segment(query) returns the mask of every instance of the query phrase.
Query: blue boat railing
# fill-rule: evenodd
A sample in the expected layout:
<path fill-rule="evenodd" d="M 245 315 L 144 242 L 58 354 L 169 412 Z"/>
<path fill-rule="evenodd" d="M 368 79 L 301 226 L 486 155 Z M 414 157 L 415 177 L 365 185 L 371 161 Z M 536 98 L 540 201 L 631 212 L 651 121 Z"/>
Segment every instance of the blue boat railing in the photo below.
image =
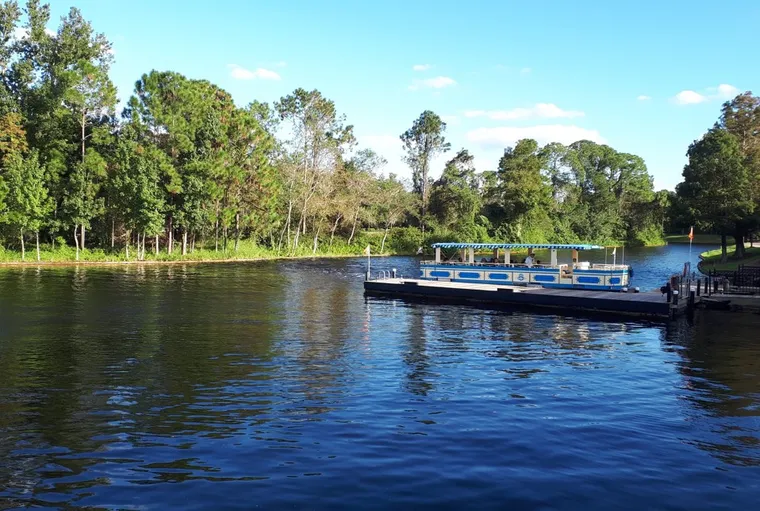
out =
<path fill-rule="evenodd" d="M 544 264 L 538 264 L 534 263 L 530 265 L 523 263 L 507 263 L 507 264 L 495 262 L 476 262 L 472 263 L 459 261 L 442 261 L 437 263 L 432 260 L 423 260 L 419 264 L 430 266 L 465 266 L 495 268 L 517 268 L 548 269 L 565 269 L 569 268 L 570 264 L 560 264 L 556 265 Z M 612 271 L 617 270 L 622 271 L 628 269 L 628 265 L 614 264 L 593 264 L 585 265 L 579 262 L 574 269 L 581 270 L 587 269 L 600 270 L 608 270 Z"/>

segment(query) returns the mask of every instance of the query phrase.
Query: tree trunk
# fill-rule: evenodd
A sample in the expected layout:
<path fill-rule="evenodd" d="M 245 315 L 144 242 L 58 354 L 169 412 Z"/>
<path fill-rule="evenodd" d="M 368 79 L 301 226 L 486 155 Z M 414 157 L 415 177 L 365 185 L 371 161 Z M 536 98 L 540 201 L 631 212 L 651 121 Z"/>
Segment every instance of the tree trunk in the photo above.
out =
<path fill-rule="evenodd" d="M 168 238 L 167 253 L 171 255 L 173 248 L 173 219 L 170 215 L 169 219 L 168 234 Z"/>
<path fill-rule="evenodd" d="M 84 250 L 85 248 L 85 228 L 84 224 L 82 224 L 80 233 L 81 235 L 81 241 L 80 246 L 81 244 L 81 249 Z"/>
<path fill-rule="evenodd" d="M 196 239 L 196 235 L 194 232 L 191 239 L 191 243 L 190 252 L 191 254 L 194 253 L 195 243 Z"/>
<path fill-rule="evenodd" d="M 386 226 L 383 238 L 381 244 L 380 254 L 381 253 L 383 253 L 384 249 L 384 245 L 388 236 L 389 228 L 390 227 Z"/>
<path fill-rule="evenodd" d="M 226 254 L 227 251 L 228 245 L 228 230 L 227 225 L 223 226 L 223 250 Z"/>
<path fill-rule="evenodd" d="M 238 251 L 240 236 L 240 216 L 239 211 L 236 215 L 236 223 L 235 230 L 236 228 L 235 238 L 234 251 L 236 252 Z"/>
<path fill-rule="evenodd" d="M 350 245 L 353 239 L 355 232 L 357 221 L 358 220 L 359 208 L 357 208 L 357 209 L 354 216 L 351 233 L 348 242 L 349 246 Z"/>
<path fill-rule="evenodd" d="M 39 235 L 39 231 L 36 231 L 35 233 L 36 249 L 37 257 L 37 261 L 41 261 L 40 252 Z"/>
<path fill-rule="evenodd" d="M 75 260 L 79 262 L 80 251 L 78 234 L 77 230 L 79 225 L 75 224 L 74 227 L 74 239 L 76 247 L 76 253 Z"/>
<path fill-rule="evenodd" d="M 283 239 L 284 234 L 287 232 L 287 242 L 290 246 L 290 234 L 291 226 L 290 226 L 292 219 L 292 208 L 293 204 L 292 199 L 289 199 L 288 206 L 288 212 L 286 220 L 285 225 L 282 232 L 281 232 L 278 244 L 278 252 L 281 251 Z"/>
<path fill-rule="evenodd" d="M 215 252 L 218 252 L 219 240 L 219 224 L 218 217 L 215 222 L 214 239 L 215 237 Z"/>
<path fill-rule="evenodd" d="M 131 232 L 127 230 L 126 236 L 125 249 L 126 259 L 129 260 L 129 247 L 131 239 Z"/>
<path fill-rule="evenodd" d="M 744 258 L 745 254 L 744 245 L 744 233 L 738 232 L 734 234 L 735 240 L 735 252 L 734 254 L 735 258 L 740 259 Z"/>
<path fill-rule="evenodd" d="M 112 218 L 111 235 L 111 248 L 114 249 L 115 247 L 115 219 Z"/>
<path fill-rule="evenodd" d="M 721 234 L 721 255 L 720 262 L 722 263 L 726 263 L 727 261 L 727 239 L 726 234 Z"/>
<path fill-rule="evenodd" d="M 160 234 L 156 234 L 155 237 L 155 246 L 154 244 L 155 255 L 158 256 L 160 250 L 159 235 Z"/>
<path fill-rule="evenodd" d="M 81 128 L 81 154 L 82 162 L 86 161 L 85 160 L 85 139 L 86 131 L 85 133 L 86 123 L 86 110 L 83 109 L 82 113 Z M 84 248 L 84 243 L 82 243 L 82 248 Z"/>
<path fill-rule="evenodd" d="M 136 245 L 137 255 L 137 260 L 139 261 L 141 257 L 141 239 L 139 231 L 137 234 L 137 241 Z"/>
<path fill-rule="evenodd" d="M 25 259 L 25 251 L 24 236 L 23 229 L 21 229 L 20 232 L 21 249 L 22 257 L 22 261 L 26 260 Z"/>
<path fill-rule="evenodd" d="M 187 229 L 183 227 L 182 240 L 182 256 L 184 256 L 187 254 L 188 236 Z"/>
<path fill-rule="evenodd" d="M 331 247 L 332 246 L 335 232 L 339 224 L 340 219 L 342 218 L 342 214 L 339 214 L 336 219 L 331 230 L 330 242 L 329 246 Z"/>
<path fill-rule="evenodd" d="M 304 215 L 302 214 L 300 219 L 299 220 L 294 238 L 292 247 L 294 252 L 298 246 L 301 229 L 301 225 L 304 220 Z"/>
<path fill-rule="evenodd" d="M 315 255 L 318 247 L 318 238 L 321 226 L 318 226 L 314 236 L 312 253 Z"/>

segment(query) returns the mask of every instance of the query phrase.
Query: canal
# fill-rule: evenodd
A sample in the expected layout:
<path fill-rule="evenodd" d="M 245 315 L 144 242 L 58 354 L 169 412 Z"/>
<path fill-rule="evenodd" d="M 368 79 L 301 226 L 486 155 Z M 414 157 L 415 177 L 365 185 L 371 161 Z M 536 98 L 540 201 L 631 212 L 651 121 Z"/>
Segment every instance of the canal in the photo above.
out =
<path fill-rule="evenodd" d="M 662 324 L 490 310 L 364 298 L 362 287 L 366 258 L 340 260 L 99 268 L 0 269 L 0 509 L 27 507 L 78 509 L 401 509 L 741 509 L 755 506 L 760 495 L 760 316 L 702 311 L 693 320 Z M 634 284 L 645 290 L 659 287 L 688 258 L 688 245 L 626 251 L 626 259 L 635 269 Z M 393 268 L 413 276 L 416 262 L 413 258 L 372 259 L 373 271 Z"/>

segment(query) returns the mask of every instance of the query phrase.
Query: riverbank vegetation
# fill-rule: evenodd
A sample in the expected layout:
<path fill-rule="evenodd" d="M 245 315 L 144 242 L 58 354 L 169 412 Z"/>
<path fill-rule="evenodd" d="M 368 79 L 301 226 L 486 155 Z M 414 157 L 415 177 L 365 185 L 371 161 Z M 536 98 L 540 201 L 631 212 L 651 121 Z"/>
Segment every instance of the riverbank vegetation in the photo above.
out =
<path fill-rule="evenodd" d="M 734 252 L 736 247 L 728 247 L 728 258 L 722 262 L 723 249 L 718 249 L 702 253 L 702 259 L 701 263 L 704 269 L 723 271 L 730 271 L 737 270 L 740 265 L 751 266 L 756 266 L 760 267 L 760 247 L 745 247 L 743 258 L 736 258 Z"/>
<path fill-rule="evenodd" d="M 656 191 L 643 159 L 589 141 L 541 146 L 534 140 L 521 140 L 506 150 L 494 169 L 476 169 L 468 149 L 452 151 L 442 119 L 432 111 L 424 111 L 400 137 L 413 178 L 411 183 L 381 172 L 386 162 L 369 148 L 358 147 L 352 127 L 334 102 L 317 91 L 299 88 L 270 105 L 256 101 L 240 107 L 226 91 L 205 80 L 191 79 L 173 71 L 150 71 L 139 77 L 123 111 L 117 112 L 117 91 L 108 75 L 114 56 L 107 36 L 97 33 L 74 7 L 53 32 L 48 29 L 49 7 L 31 0 L 22 8 L 13 0 L 0 2 L 0 239 L 2 260 L 44 260 L 132 260 L 211 259 L 359 253 L 369 244 L 373 252 L 410 253 L 437 240 L 660 244 L 670 195 Z M 435 155 L 452 153 L 438 180 L 431 165 Z"/>
<path fill-rule="evenodd" d="M 738 261 L 750 256 L 745 249 L 745 241 L 760 229 L 760 98 L 748 91 L 724 103 L 718 121 L 700 139 L 693 142 L 687 152 L 689 160 L 683 171 L 683 181 L 677 186 L 671 214 L 676 224 L 693 225 L 698 229 L 716 233 L 721 237 L 720 263 L 727 264 L 729 257 Z M 728 251 L 729 236 L 733 236 L 734 250 Z"/>

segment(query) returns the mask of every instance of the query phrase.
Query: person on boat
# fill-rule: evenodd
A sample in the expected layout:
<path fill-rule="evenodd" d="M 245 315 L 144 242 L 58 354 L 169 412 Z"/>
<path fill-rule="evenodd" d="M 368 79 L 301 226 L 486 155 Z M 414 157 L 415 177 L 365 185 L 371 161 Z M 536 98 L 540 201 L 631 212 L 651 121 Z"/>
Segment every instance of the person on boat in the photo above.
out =
<path fill-rule="evenodd" d="M 528 267 L 532 267 L 534 261 L 533 257 L 529 254 L 525 259 L 524 262 Z"/>

